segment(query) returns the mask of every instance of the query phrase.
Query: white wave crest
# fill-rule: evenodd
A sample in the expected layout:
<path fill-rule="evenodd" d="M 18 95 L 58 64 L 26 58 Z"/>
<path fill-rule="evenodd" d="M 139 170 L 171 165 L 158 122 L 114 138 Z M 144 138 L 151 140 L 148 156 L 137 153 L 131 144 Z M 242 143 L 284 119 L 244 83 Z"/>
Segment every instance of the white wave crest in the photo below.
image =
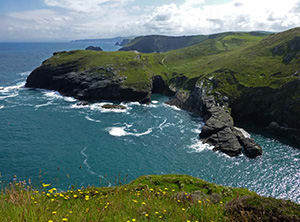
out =
<path fill-rule="evenodd" d="M 146 131 L 142 133 L 134 133 L 125 131 L 126 127 L 110 127 L 112 128 L 108 128 L 109 134 L 113 136 L 119 137 L 124 136 L 134 136 L 139 137 L 141 136 L 150 134 L 152 132 L 152 128 L 150 128 Z"/>
<path fill-rule="evenodd" d="M 50 101 L 44 104 L 36 105 L 35 108 L 38 108 L 46 106 L 52 105 L 52 102 Z"/>
<path fill-rule="evenodd" d="M 27 75 L 28 77 L 31 72 L 32 71 L 25 71 L 27 72 L 18 73 L 18 75 L 27 77 Z"/>
<path fill-rule="evenodd" d="M 177 111 L 179 111 L 182 110 L 177 107 L 173 105 L 171 105 L 164 103 L 163 105 L 167 107 L 171 108 Z"/>
<path fill-rule="evenodd" d="M 91 118 L 88 116 L 85 117 L 85 118 L 90 121 L 98 123 L 102 122 L 100 120 L 96 120 Z"/>
<path fill-rule="evenodd" d="M 26 82 L 24 81 L 17 83 L 16 85 L 4 87 L 0 87 L 1 88 L 2 88 L 4 89 L 0 90 L 0 92 L 2 92 L 6 93 L 12 91 L 17 90 L 23 87 L 24 87 Z"/>
<path fill-rule="evenodd" d="M 159 102 L 155 100 L 150 101 L 154 104 L 157 104 Z"/>
<path fill-rule="evenodd" d="M 44 91 L 43 89 L 43 94 L 50 99 L 63 99 L 63 96 L 58 93 L 59 92 L 53 91 Z"/>
<path fill-rule="evenodd" d="M 194 150 L 194 152 L 201 152 L 205 150 L 212 150 L 214 147 L 208 144 L 204 143 L 198 138 L 194 138 L 192 139 L 193 143 L 193 144 L 188 147 Z"/>
<path fill-rule="evenodd" d="M 4 96 L 0 96 L 0 100 L 7 99 L 7 98 L 11 98 L 15 97 L 19 95 L 18 93 L 14 93 L 9 95 Z"/>
<path fill-rule="evenodd" d="M 0 105 L 0 110 L 4 108 L 5 106 L 4 105 Z"/>
<path fill-rule="evenodd" d="M 190 130 L 194 133 L 199 134 L 201 133 L 201 130 L 197 128 L 198 129 L 194 129 Z"/>

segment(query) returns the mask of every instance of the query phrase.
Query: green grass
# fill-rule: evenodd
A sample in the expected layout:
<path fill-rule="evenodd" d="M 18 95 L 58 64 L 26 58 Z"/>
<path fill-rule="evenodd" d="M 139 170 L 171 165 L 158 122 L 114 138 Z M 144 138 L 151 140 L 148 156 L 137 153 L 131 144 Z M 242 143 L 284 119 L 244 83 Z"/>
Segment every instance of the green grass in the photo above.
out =
<path fill-rule="evenodd" d="M 292 74 L 299 70 L 299 59 L 295 58 L 288 64 L 283 63 L 284 56 L 273 55 L 272 51 L 274 47 L 281 46 L 286 49 L 290 41 L 296 36 L 300 36 L 300 28 L 296 28 L 282 33 L 267 35 L 260 35 L 253 33 L 223 33 L 211 36 L 207 39 L 198 44 L 176 50 L 169 51 L 164 53 L 152 53 L 148 54 L 131 52 L 111 52 L 75 51 L 57 54 L 43 64 L 50 65 L 54 67 L 69 63 L 75 62 L 77 69 L 81 71 L 95 67 L 106 67 L 113 68 L 118 76 L 127 77 L 122 86 L 148 90 L 151 86 L 151 78 L 156 75 L 162 76 L 164 80 L 176 90 L 192 90 L 196 83 L 205 82 L 205 87 L 210 88 L 209 93 L 216 95 L 220 93 L 229 97 L 232 102 L 253 87 L 268 87 L 276 89 L 297 78 Z M 174 79 L 184 76 L 185 81 L 174 86 Z"/>
<path fill-rule="evenodd" d="M 59 193 L 50 185 L 44 184 L 44 187 L 39 191 L 34 191 L 22 184 L 16 183 L 6 190 L 0 197 L 0 222 L 13 221 L 62 221 L 66 220 L 71 221 L 143 221 L 210 221 L 219 222 L 230 221 L 251 221 L 248 216 L 252 214 L 256 208 L 262 205 L 266 206 L 273 214 L 274 218 L 281 216 L 299 216 L 300 206 L 288 201 L 280 200 L 276 200 L 272 198 L 264 198 L 246 189 L 225 187 L 203 181 L 199 179 L 184 175 L 166 175 L 162 176 L 145 176 L 141 177 L 127 185 L 123 185 L 115 187 L 107 187 L 99 188 L 93 187 L 81 189 L 68 190 L 67 192 Z M 247 212 L 245 205 L 251 206 L 254 210 Z M 280 206 L 281 213 L 272 212 Z M 267 219 L 261 221 L 270 221 L 267 214 L 263 215 Z M 260 214 L 256 213 L 256 217 Z"/>

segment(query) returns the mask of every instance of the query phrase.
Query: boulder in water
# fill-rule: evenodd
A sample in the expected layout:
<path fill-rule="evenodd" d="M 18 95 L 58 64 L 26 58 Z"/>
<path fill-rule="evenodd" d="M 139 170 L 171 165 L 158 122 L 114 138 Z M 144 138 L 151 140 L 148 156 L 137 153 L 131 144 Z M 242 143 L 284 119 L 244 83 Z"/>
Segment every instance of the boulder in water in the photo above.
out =
<path fill-rule="evenodd" d="M 118 109 L 123 110 L 127 109 L 125 106 L 116 104 L 106 104 L 102 106 L 102 108 L 107 109 Z"/>

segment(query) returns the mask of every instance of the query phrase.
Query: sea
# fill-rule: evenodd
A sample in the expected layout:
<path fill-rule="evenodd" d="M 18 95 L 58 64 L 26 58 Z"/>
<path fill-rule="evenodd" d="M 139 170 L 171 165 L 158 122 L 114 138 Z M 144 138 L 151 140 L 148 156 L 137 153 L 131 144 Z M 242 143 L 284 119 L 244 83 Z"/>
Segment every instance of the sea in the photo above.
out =
<path fill-rule="evenodd" d="M 287 199 L 300 203 L 300 150 L 258 133 L 251 133 L 252 138 L 263 147 L 263 155 L 255 159 L 249 159 L 243 155 L 231 158 L 221 153 L 212 151 L 212 147 L 199 141 L 199 134 L 204 123 L 201 118 L 172 106 L 166 105 L 167 97 L 160 95 L 153 95 L 151 104 L 145 106 L 135 102 L 122 102 L 128 110 L 104 110 L 101 105 L 113 103 L 112 101 L 101 101 L 85 106 L 76 105 L 78 101 L 73 98 L 65 97 L 54 91 L 24 88 L 27 76 L 46 59 L 50 57 L 54 52 L 59 51 L 82 49 L 90 45 L 102 47 L 106 51 L 115 51 L 119 48 L 112 43 L 100 42 L 65 42 L 61 43 L 0 43 L 0 186 L 5 186 L 11 182 L 16 175 L 17 180 L 30 180 L 33 186 L 37 188 L 43 183 L 48 183 L 62 191 L 71 187 L 104 186 L 111 186 L 128 183 L 142 175 L 157 174 L 187 174 L 213 183 L 235 187 L 244 187 L 265 196 Z"/>

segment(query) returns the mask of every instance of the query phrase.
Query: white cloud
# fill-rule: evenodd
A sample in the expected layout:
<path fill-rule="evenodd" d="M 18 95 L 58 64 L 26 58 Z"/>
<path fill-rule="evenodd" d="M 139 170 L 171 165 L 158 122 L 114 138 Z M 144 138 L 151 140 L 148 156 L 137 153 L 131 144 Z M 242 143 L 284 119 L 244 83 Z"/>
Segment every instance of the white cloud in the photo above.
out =
<path fill-rule="evenodd" d="M 300 25 L 299 0 L 273 1 L 275 0 L 240 0 L 218 5 L 204 5 L 202 1 L 200 1 L 201 4 L 196 7 L 191 7 L 187 10 L 188 6 L 199 2 L 195 0 L 186 0 L 184 4 L 178 6 L 174 4 L 166 5 L 156 8 L 154 12 L 149 16 L 145 25 L 148 28 L 153 31 L 158 30 L 163 33 L 168 34 L 182 34 L 187 33 L 191 34 L 204 33 L 209 33 L 222 31 L 249 30 L 262 30 L 279 31 Z M 160 18 L 166 18 L 163 22 L 158 19 Z"/>
<path fill-rule="evenodd" d="M 186 0 L 181 4 L 165 4 L 158 7 L 150 6 L 146 6 L 135 0 L 44 0 L 50 8 L 43 10 L 36 10 L 14 13 L 10 13 L 0 19 L 0 40 L 14 38 L 28 38 L 67 39 L 94 38 L 120 36 L 155 34 L 175 35 L 204 34 L 228 31 L 248 31 L 255 30 L 280 31 L 295 27 L 300 25 L 300 0 L 287 0 L 283 1 L 265 0 L 233 0 L 227 3 L 211 5 L 207 4 L 205 0 Z"/>
<path fill-rule="evenodd" d="M 108 6 L 119 7 L 124 4 L 130 2 L 130 0 L 45 0 L 45 3 L 50 6 L 60 7 L 63 8 L 80 12 L 94 12 L 102 10 L 103 8 Z"/>

